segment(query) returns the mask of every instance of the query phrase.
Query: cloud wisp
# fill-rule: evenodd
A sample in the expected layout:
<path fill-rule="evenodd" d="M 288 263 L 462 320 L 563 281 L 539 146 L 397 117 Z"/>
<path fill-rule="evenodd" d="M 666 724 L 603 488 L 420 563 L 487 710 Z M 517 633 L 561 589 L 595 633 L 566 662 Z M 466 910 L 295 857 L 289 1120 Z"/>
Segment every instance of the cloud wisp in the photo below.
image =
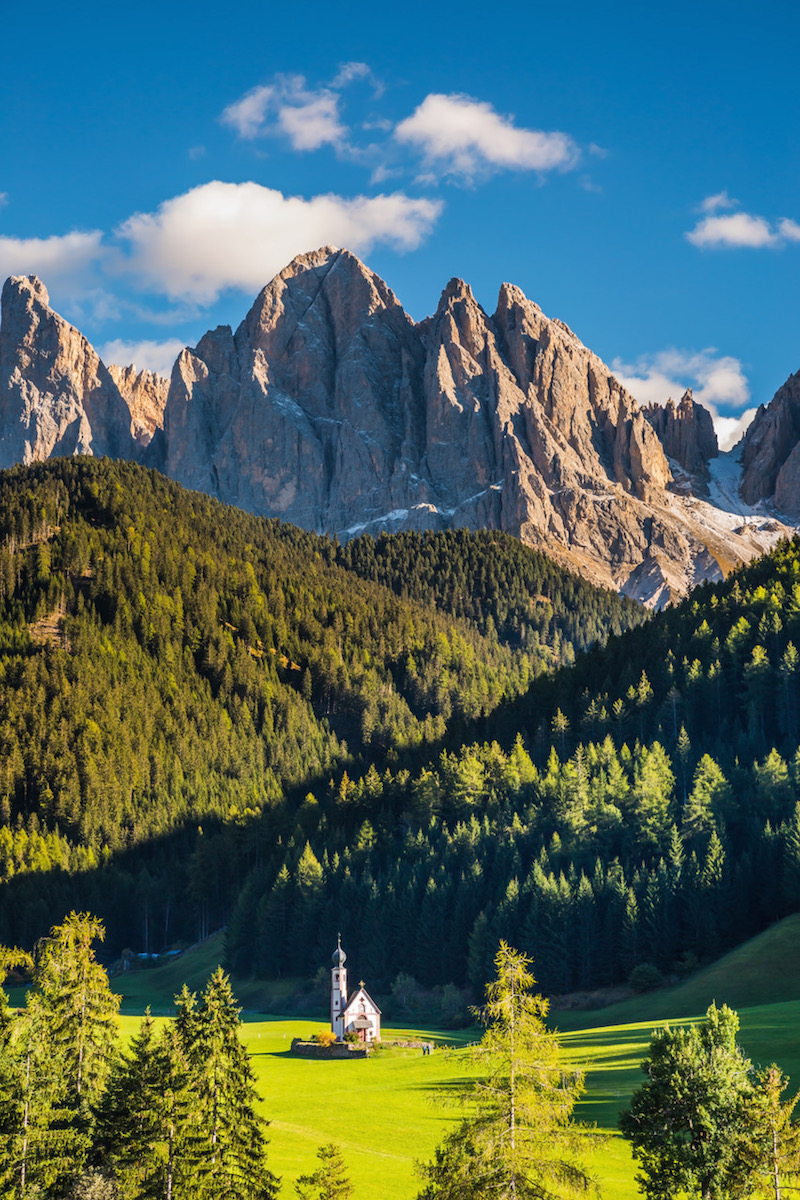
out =
<path fill-rule="evenodd" d="M 273 84 L 256 86 L 222 112 L 220 121 L 235 130 L 241 139 L 250 140 L 268 135 L 281 134 L 287 137 L 293 149 L 300 151 L 314 151 L 325 145 L 339 147 L 344 145 L 347 131 L 340 118 L 338 92 L 327 88 L 309 89 L 303 76 L 278 76 Z"/>
<path fill-rule="evenodd" d="M 549 173 L 574 169 L 582 157 L 577 143 L 566 133 L 521 127 L 512 117 L 500 114 L 490 103 L 462 93 L 428 93 L 409 116 L 397 122 L 374 110 L 347 124 L 343 115 L 345 89 L 356 83 L 369 83 L 375 100 L 383 94 L 383 86 L 365 62 L 352 62 L 342 65 L 332 80 L 320 87 L 311 87 L 303 75 L 277 75 L 270 82 L 255 86 L 224 110 L 219 120 L 247 142 L 275 135 L 287 139 L 294 151 L 307 152 L 331 145 L 339 157 L 371 167 L 373 181 L 413 170 L 418 180 L 435 185 L 444 177 L 468 185 L 502 171 Z M 589 146 L 589 154 L 605 155 L 599 147 Z M 365 144 L 363 134 L 378 135 Z"/>
<path fill-rule="evenodd" d="M 733 356 L 719 354 L 712 346 L 701 351 L 688 351 L 672 348 L 638 359 L 634 364 L 627 364 L 618 358 L 613 360 L 612 369 L 619 380 L 641 404 L 657 403 L 664 404 L 670 398 L 677 402 L 689 387 L 693 390 L 693 398 L 711 412 L 721 450 L 730 449 L 740 438 L 755 414 L 755 408 L 748 408 L 750 389 L 741 361 Z"/>
<path fill-rule="evenodd" d="M 307 199 L 287 196 L 252 182 L 237 184 L 212 181 L 163 203 L 156 212 L 134 214 L 117 229 L 117 235 L 128 249 L 122 269 L 135 275 L 145 287 L 167 294 L 171 299 L 191 300 L 199 304 L 210 304 L 227 288 L 252 292 L 261 288 L 296 255 L 327 244 L 346 245 L 357 253 L 366 253 L 378 242 L 402 251 L 416 248 L 432 229 L 443 207 L 437 201 L 410 197 L 401 192 L 348 198 L 328 193 Z"/>
<path fill-rule="evenodd" d="M 147 339 L 136 341 L 127 341 L 123 339 L 114 339 L 97 347 L 98 354 L 106 365 L 115 364 L 122 366 L 132 365 L 139 370 L 148 370 L 165 377 L 169 377 L 175 360 L 184 348 L 184 342 L 175 337 L 161 342 Z"/>
<path fill-rule="evenodd" d="M 545 132 L 518 127 L 511 118 L 500 115 L 490 104 L 463 94 L 432 94 L 427 96 L 411 115 L 396 126 L 394 136 L 397 141 L 418 151 L 428 166 L 469 181 L 482 174 L 503 170 L 536 171 L 568 170 L 576 165 L 580 157 L 577 145 L 568 135 L 560 132 Z"/>
<path fill-rule="evenodd" d="M 72 294 L 78 295 L 86 292 L 91 285 L 90 280 L 92 269 L 105 254 L 102 231 L 95 230 L 86 232 L 74 232 L 42 238 L 20 238 L 0 236 L 0 281 L 11 275 L 37 274 L 48 284 L 69 288 Z"/>
<path fill-rule="evenodd" d="M 721 209 L 738 208 L 738 201 L 732 199 L 724 191 L 706 198 L 699 206 L 703 216 L 693 229 L 683 235 L 692 244 L 703 249 L 747 248 L 755 249 L 768 248 L 779 249 L 790 243 L 800 242 L 800 224 L 790 218 L 781 218 L 775 221 L 743 211 L 719 213 Z"/>

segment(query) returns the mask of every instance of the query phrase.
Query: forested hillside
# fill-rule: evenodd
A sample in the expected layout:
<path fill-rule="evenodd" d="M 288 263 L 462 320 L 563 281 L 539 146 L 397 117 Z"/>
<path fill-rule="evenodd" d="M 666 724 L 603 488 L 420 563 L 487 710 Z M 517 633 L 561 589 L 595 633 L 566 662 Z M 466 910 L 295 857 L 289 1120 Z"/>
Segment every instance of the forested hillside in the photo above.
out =
<path fill-rule="evenodd" d="M 588 584 L 578 576 L 566 573 L 545 555 L 525 546 L 515 537 L 496 531 L 469 531 L 461 529 L 440 533 L 405 533 L 353 539 L 339 549 L 338 562 L 365 578 L 388 585 L 398 594 L 431 603 L 454 616 L 470 619 L 483 633 L 494 633 L 507 644 L 527 650 L 538 661 L 543 653 L 548 667 L 573 664 L 576 652 L 604 643 L 609 636 L 645 622 L 650 613 L 637 603 Z"/>
<path fill-rule="evenodd" d="M 228 964 L 240 973 L 314 975 L 338 930 L 374 988 L 387 988 L 401 971 L 425 985 L 483 984 L 500 937 L 534 955 L 539 982 L 550 993 L 616 982 L 644 962 L 666 972 L 710 958 L 800 906 L 800 544 L 793 542 L 640 626 L 640 611 L 576 581 L 500 535 L 454 533 L 337 543 L 231 510 L 131 465 L 76 459 L 11 471 L 0 483 L 0 941 L 28 944 L 73 907 L 95 911 L 108 924 L 109 946 L 153 949 L 227 925 Z"/>
<path fill-rule="evenodd" d="M 230 959 L 238 969 L 302 971 L 323 960 L 323 931 L 338 921 L 355 956 L 384 982 L 402 970 L 427 983 L 480 983 L 500 937 L 534 954 L 538 978 L 548 992 L 597 986 L 625 979 L 637 964 L 648 963 L 665 972 L 691 969 L 800 906 L 800 753 L 798 749 L 800 606 L 800 543 L 794 540 L 730 578 L 581 658 L 574 668 L 534 683 L 524 698 L 489 719 L 490 738 L 441 754 L 415 772 L 387 770 L 320 799 L 328 814 L 322 835 L 309 830 L 247 882 L 229 928 Z"/>
<path fill-rule="evenodd" d="M 130 464 L 64 459 L 3 474 L 0 487 L 0 941 L 29 944 L 72 906 L 91 908 L 106 920 L 111 944 L 157 947 L 174 938 L 194 936 L 226 921 L 248 869 L 277 871 L 305 831 L 321 845 L 339 836 L 337 812 L 352 788 L 372 788 L 381 771 L 404 776 L 485 722 L 498 706 L 524 694 L 536 673 L 637 615 L 629 606 L 556 570 L 547 573 L 548 607 L 561 606 L 558 579 L 576 607 L 560 628 L 547 614 L 527 619 L 538 635 L 499 639 L 481 608 L 457 616 L 435 609 L 428 585 L 415 586 L 416 562 L 409 560 L 407 597 L 347 569 L 347 550 L 323 538 L 230 509 Z M 462 557 L 475 565 L 476 550 L 467 534 L 434 551 L 441 577 L 458 576 Z"/>

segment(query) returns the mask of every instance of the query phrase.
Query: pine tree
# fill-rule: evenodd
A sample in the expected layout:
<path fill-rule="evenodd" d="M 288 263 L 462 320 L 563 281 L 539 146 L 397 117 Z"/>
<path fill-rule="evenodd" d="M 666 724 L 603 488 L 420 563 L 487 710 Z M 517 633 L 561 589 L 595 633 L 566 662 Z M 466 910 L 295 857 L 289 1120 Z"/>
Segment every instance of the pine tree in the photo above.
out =
<path fill-rule="evenodd" d="M 464 1086 L 460 1096 L 471 1112 L 445 1139 L 422 1173 L 426 1183 L 418 1200 L 475 1200 L 490 1195 L 498 1200 L 515 1197 L 542 1200 L 584 1193 L 592 1183 L 578 1160 L 581 1136 L 571 1119 L 573 1107 L 583 1087 L 580 1075 L 567 1075 L 560 1061 L 558 1044 L 543 1022 L 549 1006 L 544 998 L 533 993 L 534 982 L 529 959 L 502 941 L 495 962 L 498 977 L 487 985 L 484 1015 L 487 1029 L 474 1055 L 486 1072 L 481 1078 Z"/>

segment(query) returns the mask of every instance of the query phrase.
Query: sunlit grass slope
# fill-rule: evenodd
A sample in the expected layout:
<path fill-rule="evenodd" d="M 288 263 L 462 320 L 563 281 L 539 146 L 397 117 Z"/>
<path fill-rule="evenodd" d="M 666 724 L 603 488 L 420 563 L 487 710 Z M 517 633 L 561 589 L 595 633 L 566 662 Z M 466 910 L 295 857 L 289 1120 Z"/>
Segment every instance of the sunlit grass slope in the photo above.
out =
<path fill-rule="evenodd" d="M 588 1012 L 559 1012 L 555 1019 L 561 1028 L 572 1029 L 599 1023 L 616 1025 L 630 1021 L 663 1019 L 703 1014 L 713 1001 L 737 1009 L 800 1000 L 800 914 L 795 914 L 775 924 L 674 988 L 661 990 L 602 1009 Z"/>
<path fill-rule="evenodd" d="M 315 1166 L 316 1147 L 328 1140 L 341 1144 L 356 1190 L 354 1200 L 413 1200 L 419 1187 L 414 1162 L 427 1159 L 460 1110 L 448 1107 L 444 1096 L 472 1070 L 462 1046 L 478 1034 L 473 1030 L 454 1035 L 435 1030 L 420 1031 L 440 1045 L 432 1056 L 423 1056 L 419 1048 L 392 1047 L 370 1059 L 349 1062 L 305 1060 L 290 1055 L 291 1038 L 312 1034 L 322 1023 L 297 1018 L 246 1018 L 241 1033 L 252 1057 L 264 1114 L 270 1121 L 271 1167 L 284 1178 L 285 1195 L 293 1195 L 293 1180 Z M 640 1065 L 647 1052 L 651 1030 L 661 1022 L 644 1021 L 611 1027 L 597 1027 L 559 1035 L 567 1063 L 586 1070 L 587 1092 L 576 1113 L 581 1120 L 595 1124 L 606 1139 L 587 1158 L 607 1200 L 636 1200 L 635 1169 L 627 1144 L 616 1132 L 617 1116 L 643 1078 Z M 796 1034 L 800 1017 L 800 1001 L 761 1006 L 741 1011 L 741 1044 L 756 1064 L 766 1065 L 775 1059 L 796 1080 L 800 1080 L 800 1047 Z M 123 1017 L 123 1035 L 127 1037 L 139 1026 L 137 1017 Z M 416 1031 L 385 1030 L 387 1041 Z"/>
<path fill-rule="evenodd" d="M 443 1098 L 471 1069 L 462 1047 L 480 1034 L 475 1029 L 456 1034 L 425 1030 L 441 1047 L 429 1057 L 416 1048 L 390 1048 L 371 1059 L 348 1062 L 303 1060 L 290 1055 L 291 1038 L 312 1034 L 325 1021 L 258 1015 L 293 990 L 295 980 L 276 985 L 234 980 L 236 995 L 246 1011 L 242 1034 L 252 1056 L 265 1116 L 270 1120 L 271 1167 L 284 1178 L 284 1194 L 292 1196 L 296 1176 L 314 1168 L 316 1148 L 326 1140 L 340 1143 L 356 1188 L 354 1200 L 413 1200 L 420 1184 L 413 1164 L 427 1159 L 459 1111 L 447 1106 Z M 800 1083 L 800 915 L 784 920 L 675 989 L 650 994 L 601 1011 L 553 1015 L 568 1063 L 586 1070 L 587 1091 L 576 1114 L 608 1137 L 588 1158 L 607 1200 L 635 1200 L 638 1194 L 634 1179 L 635 1169 L 627 1144 L 616 1132 L 618 1114 L 642 1079 L 641 1066 L 654 1026 L 702 1017 L 711 999 L 739 1010 L 742 1047 L 758 1066 L 775 1061 Z M 123 995 L 123 1011 L 132 1015 L 151 1005 L 154 1012 L 168 1013 L 183 982 L 199 992 L 222 955 L 222 938 L 218 935 L 171 963 L 114 978 L 114 988 Z M 123 1034 L 128 1037 L 139 1024 L 136 1016 L 123 1017 Z M 386 1029 L 385 1040 L 415 1032 Z"/>

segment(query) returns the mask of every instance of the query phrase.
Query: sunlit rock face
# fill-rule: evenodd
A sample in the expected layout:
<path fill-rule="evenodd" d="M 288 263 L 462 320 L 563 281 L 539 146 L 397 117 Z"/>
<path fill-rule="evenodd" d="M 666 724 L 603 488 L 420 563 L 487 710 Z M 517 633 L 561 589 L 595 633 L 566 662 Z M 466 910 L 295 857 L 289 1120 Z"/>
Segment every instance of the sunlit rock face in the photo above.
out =
<path fill-rule="evenodd" d="M 169 380 L 154 372 L 146 369 L 139 370 L 133 365 L 121 366 L 109 364 L 108 371 L 130 410 L 132 436 L 143 448 L 149 444 L 157 430 L 163 427 L 163 416 L 169 389 Z"/>
<path fill-rule="evenodd" d="M 345 538 L 364 531 L 457 527 L 502 528 L 593 578 L 660 605 L 698 581 L 722 574 L 716 555 L 671 494 L 672 471 L 656 426 L 608 369 L 562 322 L 548 319 L 517 287 L 503 285 L 493 317 L 484 312 L 463 280 L 450 281 L 433 316 L 416 325 L 384 282 L 350 253 L 327 248 L 296 259 L 264 289 L 235 334 L 226 326 L 209 333 L 175 363 L 161 439 L 154 448 L 167 475 L 249 509 Z M 673 457 L 700 469 L 717 449 L 708 414 L 688 399 L 661 424 Z M 733 561 L 756 552 L 745 545 L 725 550 Z"/>
<path fill-rule="evenodd" d="M 5 284 L 0 332 L 0 466 L 62 454 L 87 453 L 142 459 L 183 484 L 249 510 L 348 539 L 358 533 L 465 526 L 506 530 L 583 574 L 653 605 L 663 605 L 701 580 L 719 578 L 726 566 L 764 551 L 786 528 L 774 520 L 762 526 L 710 504 L 710 464 L 717 450 L 709 415 L 687 395 L 679 404 L 642 410 L 605 365 L 560 321 L 550 319 L 516 287 L 503 284 L 494 315 L 487 314 L 461 279 L 449 282 L 432 317 L 415 324 L 384 282 L 348 251 L 326 248 L 297 258 L 263 289 L 237 331 L 221 325 L 178 356 L 169 382 L 131 367 L 105 367 L 84 337 L 50 309 L 45 287 L 34 277 L 13 278 Z M 796 494 L 793 443 L 787 434 L 788 449 L 775 467 L 761 470 L 774 494 Z"/>
<path fill-rule="evenodd" d="M 3 288 L 0 327 L 0 467 L 37 461 L 56 455 L 86 454 L 134 457 L 137 449 L 131 435 L 131 414 L 112 377 L 86 338 L 50 308 L 47 290 L 36 276 L 9 277 Z"/>

